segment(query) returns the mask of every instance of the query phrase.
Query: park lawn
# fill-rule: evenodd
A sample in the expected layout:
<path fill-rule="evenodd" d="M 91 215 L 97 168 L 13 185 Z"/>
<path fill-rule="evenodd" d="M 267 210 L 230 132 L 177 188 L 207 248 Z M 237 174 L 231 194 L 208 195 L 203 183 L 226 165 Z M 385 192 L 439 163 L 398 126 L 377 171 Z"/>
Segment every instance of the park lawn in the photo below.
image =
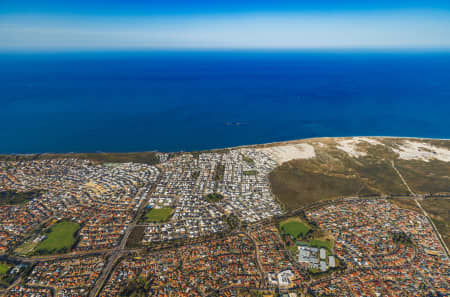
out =
<path fill-rule="evenodd" d="M 323 239 L 325 240 L 317 239 L 313 239 L 309 241 L 310 246 L 311 246 L 319 248 L 324 248 L 331 252 L 333 244 L 333 240 L 329 239 Z"/>
<path fill-rule="evenodd" d="M 76 241 L 75 234 L 79 229 L 80 225 L 76 223 L 67 221 L 62 221 L 53 225 L 47 235 L 47 238 L 40 243 L 35 250 L 36 253 L 41 254 L 64 252 L 68 252 Z"/>
<path fill-rule="evenodd" d="M 213 203 L 221 201 L 224 198 L 223 195 L 222 195 L 218 193 L 211 193 L 207 195 L 206 194 L 205 198 L 208 202 Z"/>
<path fill-rule="evenodd" d="M 291 235 L 294 239 L 303 238 L 311 229 L 308 225 L 300 221 L 300 220 L 289 219 L 280 223 L 280 229 L 286 234 L 287 234 Z"/>
<path fill-rule="evenodd" d="M 173 208 L 169 208 L 165 207 L 167 208 L 153 208 L 146 212 L 144 216 L 144 220 L 147 222 L 163 222 L 168 220 L 173 211 Z"/>
<path fill-rule="evenodd" d="M 0 263 L 0 277 L 4 276 L 8 272 L 11 267 L 11 266 L 5 263 Z"/>

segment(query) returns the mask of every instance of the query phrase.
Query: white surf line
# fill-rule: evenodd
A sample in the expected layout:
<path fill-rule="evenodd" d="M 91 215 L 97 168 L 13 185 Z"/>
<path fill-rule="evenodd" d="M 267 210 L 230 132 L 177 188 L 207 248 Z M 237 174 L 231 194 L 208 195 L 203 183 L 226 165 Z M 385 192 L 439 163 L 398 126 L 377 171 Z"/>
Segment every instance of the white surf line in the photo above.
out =
<path fill-rule="evenodd" d="M 396 167 L 394 162 L 392 159 L 391 164 L 393 168 L 396 172 L 402 181 L 403 183 L 410 193 L 411 194 L 414 196 L 416 196 L 416 194 L 415 194 L 407 183 L 403 176 L 401 174 Z"/>

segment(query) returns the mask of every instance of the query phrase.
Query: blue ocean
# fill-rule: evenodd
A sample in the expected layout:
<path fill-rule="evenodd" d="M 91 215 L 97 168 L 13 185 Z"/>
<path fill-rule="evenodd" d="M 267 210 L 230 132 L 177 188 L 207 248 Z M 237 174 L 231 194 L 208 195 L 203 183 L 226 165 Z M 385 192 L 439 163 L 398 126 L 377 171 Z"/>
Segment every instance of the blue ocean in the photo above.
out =
<path fill-rule="evenodd" d="M 187 151 L 324 136 L 375 135 L 450 138 L 450 53 L 428 52 L 252 52 L 251 51 L 170 52 L 93 52 L 71 53 L 4 53 L 0 55 L 0 153 L 80 152 L 173 151 Z"/>

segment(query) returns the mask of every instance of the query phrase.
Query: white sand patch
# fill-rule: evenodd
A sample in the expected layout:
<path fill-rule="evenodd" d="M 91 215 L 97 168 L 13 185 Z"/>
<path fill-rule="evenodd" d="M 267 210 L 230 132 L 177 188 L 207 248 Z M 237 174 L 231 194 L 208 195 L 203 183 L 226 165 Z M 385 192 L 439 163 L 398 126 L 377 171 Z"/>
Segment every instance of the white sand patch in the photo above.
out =
<path fill-rule="evenodd" d="M 377 140 L 378 139 L 363 137 L 357 137 L 353 138 L 356 139 L 360 141 L 364 141 L 372 145 L 384 145 L 384 144 Z"/>
<path fill-rule="evenodd" d="M 317 145 L 322 148 L 322 147 L 327 146 L 323 143 L 321 142 L 317 142 L 313 144 Z"/>
<path fill-rule="evenodd" d="M 427 162 L 433 159 L 435 159 L 446 162 L 450 162 L 450 150 L 446 148 L 440 147 L 435 146 L 427 143 L 423 143 L 415 141 L 405 140 L 401 146 L 398 149 L 394 148 L 394 152 L 398 153 L 400 159 L 411 160 L 415 159 L 420 160 Z"/>
<path fill-rule="evenodd" d="M 312 145 L 305 143 L 300 144 L 284 145 L 265 148 L 259 149 L 268 155 L 275 161 L 280 164 L 291 160 L 298 159 L 308 159 L 313 158 L 316 156 L 314 148 Z"/>
<path fill-rule="evenodd" d="M 372 145 L 384 145 L 384 144 L 375 139 L 373 139 L 365 137 L 353 137 L 355 138 L 341 140 L 337 140 L 337 148 L 345 152 L 350 156 L 356 158 L 362 157 L 367 155 L 367 152 L 361 150 L 357 145 L 363 142 L 364 142 L 368 143 Z"/>

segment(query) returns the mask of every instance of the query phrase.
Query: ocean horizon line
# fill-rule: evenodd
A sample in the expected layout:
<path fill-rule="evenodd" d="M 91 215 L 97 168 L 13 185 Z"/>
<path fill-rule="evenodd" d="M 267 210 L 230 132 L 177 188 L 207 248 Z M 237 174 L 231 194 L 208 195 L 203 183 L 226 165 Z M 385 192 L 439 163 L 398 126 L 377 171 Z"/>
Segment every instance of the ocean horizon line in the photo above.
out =
<path fill-rule="evenodd" d="M 172 47 L 168 47 L 142 48 L 138 47 L 136 48 L 36 48 L 32 49 L 28 48 L 0 48 L 0 54 L 9 54 L 7 55 L 20 54 L 36 55 L 43 54 L 70 54 L 93 53 L 182 53 L 268 53 L 323 53 L 328 54 L 337 53 L 382 53 L 405 54 L 410 53 L 414 54 L 443 53 L 450 53 L 450 47 L 373 47 L 353 47 L 307 48 L 243 48 L 239 47 L 235 48 L 222 48 L 218 47 L 192 48 L 188 47 L 184 48 Z"/>

